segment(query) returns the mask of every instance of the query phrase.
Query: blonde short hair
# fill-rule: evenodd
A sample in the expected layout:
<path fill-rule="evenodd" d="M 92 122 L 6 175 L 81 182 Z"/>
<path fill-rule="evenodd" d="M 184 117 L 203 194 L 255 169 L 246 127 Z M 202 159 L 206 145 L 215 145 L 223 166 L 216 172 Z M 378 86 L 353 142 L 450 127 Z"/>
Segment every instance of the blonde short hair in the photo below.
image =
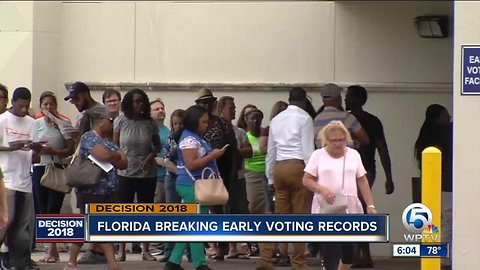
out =
<path fill-rule="evenodd" d="M 346 138 L 347 144 L 351 144 L 353 142 L 350 133 L 341 121 L 332 121 L 324 127 L 319 133 L 321 141 L 322 147 L 325 147 L 327 143 L 327 138 L 330 134 L 332 132 L 336 130 L 340 130 L 344 134 Z"/>

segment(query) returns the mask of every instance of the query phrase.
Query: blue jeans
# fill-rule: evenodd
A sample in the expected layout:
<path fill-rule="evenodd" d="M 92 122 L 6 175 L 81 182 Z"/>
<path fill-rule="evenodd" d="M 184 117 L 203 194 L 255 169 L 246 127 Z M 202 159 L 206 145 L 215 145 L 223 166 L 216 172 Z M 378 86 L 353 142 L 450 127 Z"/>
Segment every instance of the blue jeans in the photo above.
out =
<path fill-rule="evenodd" d="M 8 225 L 0 230 L 0 239 L 4 239 L 6 237 L 8 241 L 10 266 L 20 268 L 22 269 L 28 265 L 28 262 L 31 257 L 31 252 L 34 229 L 34 202 L 32 193 L 28 193 L 12 190 L 6 190 L 8 210 Z"/>
<path fill-rule="evenodd" d="M 166 203 L 181 203 L 181 198 L 176 190 L 176 176 L 168 175 L 166 175 L 165 178 L 164 182 L 165 190 L 165 195 Z M 164 244 L 164 254 L 165 258 L 169 258 L 172 252 L 175 245 L 175 243 L 169 242 Z M 191 258 L 189 245 L 188 244 L 186 248 L 187 256 L 189 258 Z"/>
<path fill-rule="evenodd" d="M 176 190 L 176 176 L 168 175 L 166 175 L 164 180 L 165 190 L 165 195 L 166 203 L 181 203 L 181 199 Z"/>

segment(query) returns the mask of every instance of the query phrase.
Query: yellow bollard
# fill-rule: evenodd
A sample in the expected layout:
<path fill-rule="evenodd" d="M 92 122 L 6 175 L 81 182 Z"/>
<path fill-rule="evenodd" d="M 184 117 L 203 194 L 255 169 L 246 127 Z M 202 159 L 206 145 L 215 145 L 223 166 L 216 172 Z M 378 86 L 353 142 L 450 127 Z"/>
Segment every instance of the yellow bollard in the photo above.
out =
<path fill-rule="evenodd" d="M 438 237 L 436 242 L 441 242 L 441 168 L 441 152 L 438 148 L 432 147 L 427 147 L 422 153 L 422 204 L 426 205 L 432 212 L 432 224 L 438 227 Z M 440 270 L 441 258 L 421 258 L 421 270 Z M 427 243 L 433 242 L 433 240 L 430 236 L 429 238 L 423 238 L 422 242 Z"/>

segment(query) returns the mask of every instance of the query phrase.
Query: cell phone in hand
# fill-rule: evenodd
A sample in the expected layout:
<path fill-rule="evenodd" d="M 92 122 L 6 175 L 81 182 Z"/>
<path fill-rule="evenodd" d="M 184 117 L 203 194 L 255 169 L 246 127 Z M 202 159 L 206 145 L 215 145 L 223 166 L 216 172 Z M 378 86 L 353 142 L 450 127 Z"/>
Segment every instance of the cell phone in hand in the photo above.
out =
<path fill-rule="evenodd" d="M 227 147 L 229 147 L 229 144 L 227 144 L 220 149 L 222 150 L 226 150 Z"/>

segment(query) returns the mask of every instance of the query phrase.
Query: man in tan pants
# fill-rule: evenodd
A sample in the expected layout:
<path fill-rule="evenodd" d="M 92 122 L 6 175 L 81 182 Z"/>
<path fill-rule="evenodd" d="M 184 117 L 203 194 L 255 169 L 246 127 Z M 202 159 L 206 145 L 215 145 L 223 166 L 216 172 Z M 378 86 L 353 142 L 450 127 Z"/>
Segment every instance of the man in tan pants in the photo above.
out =
<path fill-rule="evenodd" d="M 266 173 L 270 185 L 274 184 L 275 192 L 275 214 L 305 214 L 310 213 L 313 194 L 302 185 L 303 172 L 305 165 L 314 149 L 314 140 L 313 121 L 310 115 L 305 111 L 307 99 L 305 90 L 301 88 L 292 88 L 289 94 L 289 107 L 271 120 L 268 142 L 268 147 L 266 159 Z M 273 269 L 272 261 L 272 257 L 274 249 L 274 243 L 261 244 L 261 257 L 255 268 L 261 270 L 268 270 Z M 297 270 L 309 269 L 305 264 L 305 243 L 293 243 L 292 269 Z M 287 249 L 287 245 L 282 245 L 280 251 L 282 256 L 288 256 Z"/>

